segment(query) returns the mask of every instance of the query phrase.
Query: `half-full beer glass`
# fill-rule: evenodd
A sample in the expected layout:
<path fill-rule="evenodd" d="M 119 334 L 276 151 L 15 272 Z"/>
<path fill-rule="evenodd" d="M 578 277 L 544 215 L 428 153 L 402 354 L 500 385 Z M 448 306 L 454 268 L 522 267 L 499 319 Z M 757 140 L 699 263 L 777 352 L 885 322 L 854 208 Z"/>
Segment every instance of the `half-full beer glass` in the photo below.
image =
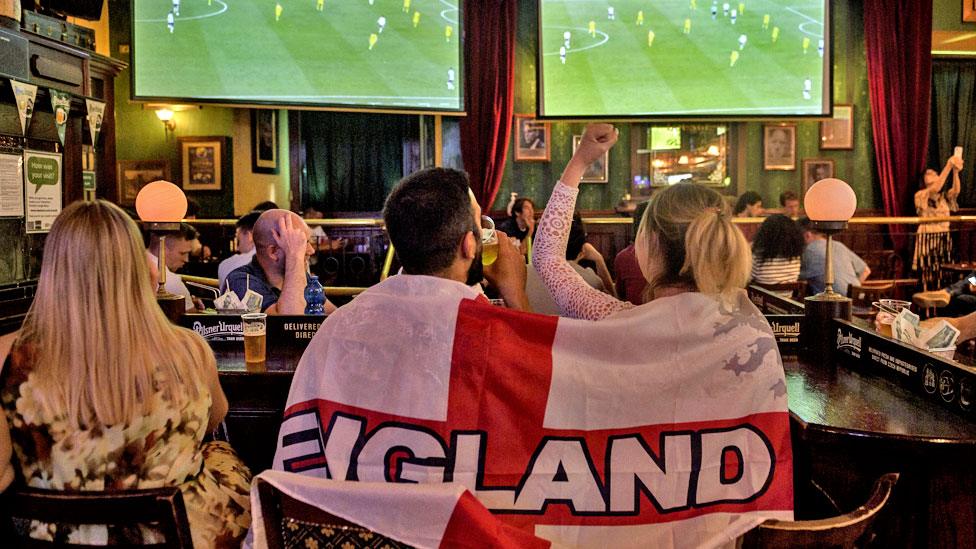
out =
<path fill-rule="evenodd" d="M 245 361 L 248 364 L 265 363 L 266 349 L 266 313 L 248 313 L 241 315 L 243 326 L 244 339 Z"/>

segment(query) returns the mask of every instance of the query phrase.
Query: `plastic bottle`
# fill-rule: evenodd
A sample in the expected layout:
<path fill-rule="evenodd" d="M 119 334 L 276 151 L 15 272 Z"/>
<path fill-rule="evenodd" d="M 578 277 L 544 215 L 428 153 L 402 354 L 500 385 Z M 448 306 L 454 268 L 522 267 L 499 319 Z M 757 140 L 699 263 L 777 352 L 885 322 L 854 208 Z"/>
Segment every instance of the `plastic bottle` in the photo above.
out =
<path fill-rule="evenodd" d="M 305 315 L 324 315 L 324 304 L 326 299 L 323 287 L 319 281 L 317 276 L 311 275 L 304 292 L 306 304 Z"/>

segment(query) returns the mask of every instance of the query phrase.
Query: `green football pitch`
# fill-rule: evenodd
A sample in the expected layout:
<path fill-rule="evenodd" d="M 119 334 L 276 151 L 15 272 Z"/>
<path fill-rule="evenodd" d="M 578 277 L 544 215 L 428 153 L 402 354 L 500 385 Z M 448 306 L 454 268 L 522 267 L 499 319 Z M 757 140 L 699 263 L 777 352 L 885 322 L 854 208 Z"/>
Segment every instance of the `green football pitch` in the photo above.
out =
<path fill-rule="evenodd" d="M 823 111 L 824 61 L 818 50 L 819 41 L 824 38 L 824 3 L 819 0 L 752 0 L 728 2 L 729 12 L 725 12 L 722 0 L 716 3 L 717 13 L 713 19 L 711 0 L 600 1 L 590 0 L 542 0 L 542 113 L 552 116 L 645 115 L 685 114 L 698 116 L 721 115 L 819 114 Z M 567 30 L 571 36 L 564 60 L 561 54 Z M 608 15 L 608 6 L 614 7 L 613 20 Z M 810 94 L 804 94 L 807 78 L 810 86 Z M 643 24 L 639 24 L 639 11 L 643 9 Z M 747 38 L 740 50 L 740 36 Z M 738 12 L 733 24 L 731 10 Z M 806 52 L 803 47 L 805 38 L 809 39 Z M 763 28 L 766 14 L 770 20 Z"/>
<path fill-rule="evenodd" d="M 159 98 L 191 98 L 252 102 L 374 106 L 404 108 L 460 110 L 461 83 L 458 0 L 411 0 L 409 9 L 404 11 L 404 0 L 325 0 L 320 11 L 315 0 L 182 0 L 171 33 L 167 21 L 174 0 L 135 0 L 133 23 L 135 96 Z M 379 31 L 379 17 L 385 18 L 385 27 Z M 277 3 L 282 7 L 276 21 Z M 371 34 L 377 37 L 371 49 Z"/>

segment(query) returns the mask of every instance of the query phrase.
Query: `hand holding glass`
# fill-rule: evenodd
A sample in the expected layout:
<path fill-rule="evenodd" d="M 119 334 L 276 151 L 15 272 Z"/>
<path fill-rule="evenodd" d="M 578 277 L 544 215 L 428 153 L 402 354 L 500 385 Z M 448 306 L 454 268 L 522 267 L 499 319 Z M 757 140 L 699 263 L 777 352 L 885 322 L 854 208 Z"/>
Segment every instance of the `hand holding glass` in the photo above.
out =
<path fill-rule="evenodd" d="M 483 215 L 481 223 L 482 257 L 482 264 L 486 266 L 491 265 L 497 259 L 498 253 L 498 241 L 493 220 L 488 216 Z"/>

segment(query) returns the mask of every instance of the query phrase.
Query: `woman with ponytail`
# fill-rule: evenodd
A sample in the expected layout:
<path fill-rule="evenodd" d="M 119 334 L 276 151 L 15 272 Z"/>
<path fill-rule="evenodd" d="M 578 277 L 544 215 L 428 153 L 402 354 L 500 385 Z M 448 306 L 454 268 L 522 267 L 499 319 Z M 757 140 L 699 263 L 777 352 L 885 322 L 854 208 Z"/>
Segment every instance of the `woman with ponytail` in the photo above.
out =
<path fill-rule="evenodd" d="M 728 207 L 720 195 L 712 189 L 691 183 L 680 183 L 659 192 L 651 199 L 642 219 L 635 240 L 635 251 L 641 270 L 648 282 L 648 302 L 638 308 L 664 306 L 665 301 L 681 316 L 684 302 L 706 299 L 724 313 L 734 313 L 744 307 L 749 314 L 759 314 L 749 302 L 743 290 L 750 278 L 751 264 L 750 247 L 744 236 L 732 223 Z M 590 320 L 599 320 L 636 306 L 590 288 L 565 262 L 565 250 L 580 179 L 587 166 L 611 148 L 617 139 L 617 132 L 610 124 L 592 124 L 586 128 L 579 147 L 567 166 L 547 205 L 537 230 L 534 264 L 564 316 Z"/>

